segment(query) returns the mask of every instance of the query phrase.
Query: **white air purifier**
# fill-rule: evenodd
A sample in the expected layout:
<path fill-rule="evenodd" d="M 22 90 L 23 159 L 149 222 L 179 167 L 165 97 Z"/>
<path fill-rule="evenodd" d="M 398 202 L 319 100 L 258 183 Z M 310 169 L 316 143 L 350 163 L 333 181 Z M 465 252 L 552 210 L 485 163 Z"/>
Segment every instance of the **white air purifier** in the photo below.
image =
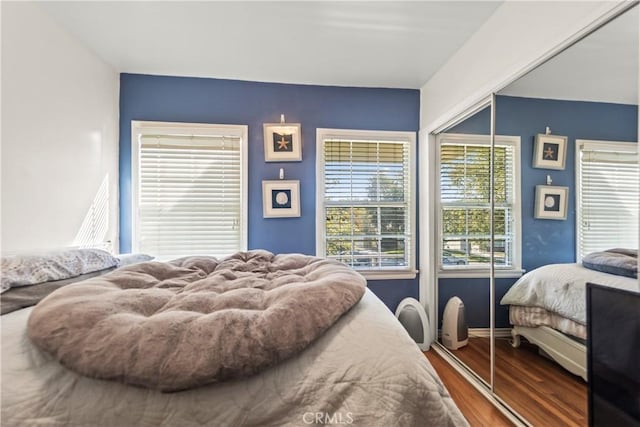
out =
<path fill-rule="evenodd" d="M 395 314 L 398 319 L 410 336 L 417 344 L 421 350 L 426 351 L 430 349 L 431 337 L 430 327 L 424 307 L 415 298 L 406 298 L 401 301 L 396 310 Z"/>
<path fill-rule="evenodd" d="M 454 350 L 458 349 L 468 344 L 468 329 L 465 316 L 465 309 L 464 304 L 460 298 L 455 296 L 450 298 L 445 307 L 443 317 L 442 334 L 441 339 L 444 346 L 449 349 Z"/>

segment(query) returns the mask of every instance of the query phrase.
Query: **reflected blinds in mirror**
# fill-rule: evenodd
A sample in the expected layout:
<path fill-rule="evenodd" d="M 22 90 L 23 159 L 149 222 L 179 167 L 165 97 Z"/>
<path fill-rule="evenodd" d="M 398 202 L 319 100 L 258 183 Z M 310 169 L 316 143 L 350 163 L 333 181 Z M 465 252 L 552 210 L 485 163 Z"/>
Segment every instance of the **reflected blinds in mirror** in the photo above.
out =
<path fill-rule="evenodd" d="M 220 256 L 231 254 L 241 249 L 241 137 L 161 135 L 144 135 L 140 137 L 139 154 L 138 236 L 138 250 L 166 259 L 189 255 L 201 254 Z"/>
<path fill-rule="evenodd" d="M 443 139 L 440 146 L 440 191 L 442 235 L 441 244 L 442 268 L 487 267 L 490 261 L 490 145 L 484 141 L 460 143 L 451 143 Z M 514 189 L 514 148 L 510 145 L 497 144 L 495 148 L 495 212 L 494 216 L 495 232 L 495 264 L 500 267 L 509 267 L 513 266 L 514 225 L 513 216 L 516 196 Z"/>
<path fill-rule="evenodd" d="M 578 204 L 577 208 L 578 238 L 578 260 L 588 253 L 619 247 L 638 249 L 639 176 L 637 144 L 612 142 L 597 143 L 584 141 L 578 144 L 579 155 L 578 176 Z"/>

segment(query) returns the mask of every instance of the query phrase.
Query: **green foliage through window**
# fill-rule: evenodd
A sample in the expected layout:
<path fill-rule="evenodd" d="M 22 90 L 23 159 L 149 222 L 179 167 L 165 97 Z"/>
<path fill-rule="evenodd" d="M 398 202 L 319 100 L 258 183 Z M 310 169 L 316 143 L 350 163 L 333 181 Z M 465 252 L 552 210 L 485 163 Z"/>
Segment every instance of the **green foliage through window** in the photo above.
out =
<path fill-rule="evenodd" d="M 410 201 L 408 143 L 369 141 L 324 140 L 324 177 L 325 255 L 357 268 L 409 267 L 410 225 L 409 199 Z"/>
<path fill-rule="evenodd" d="M 490 190 L 491 151 L 489 146 L 476 143 L 441 143 L 440 148 L 440 191 L 442 239 L 441 246 L 441 263 L 443 267 L 455 268 L 459 266 L 486 267 L 490 261 Z M 513 206 L 515 198 L 513 180 L 514 169 L 513 146 L 496 146 L 494 150 L 494 189 L 495 193 L 494 232 L 494 258 L 497 266 L 511 266 L 514 230 Z"/>

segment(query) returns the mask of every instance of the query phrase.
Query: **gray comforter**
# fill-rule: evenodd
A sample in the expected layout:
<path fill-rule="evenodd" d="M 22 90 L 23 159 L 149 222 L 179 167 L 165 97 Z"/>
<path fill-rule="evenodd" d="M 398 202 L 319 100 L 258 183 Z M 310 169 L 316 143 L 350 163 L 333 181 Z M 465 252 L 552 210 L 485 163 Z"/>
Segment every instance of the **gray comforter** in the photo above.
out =
<path fill-rule="evenodd" d="M 223 259 L 211 257 L 188 257 L 167 263 L 149 262 L 119 269 L 111 273 L 58 289 L 40 302 L 33 310 L 28 323 L 28 335 L 32 342 L 53 356 L 65 366 L 84 375 L 167 391 L 177 391 L 238 377 L 250 376 L 298 353 L 321 335 L 341 316 L 360 300 L 366 288 L 366 280 L 359 274 L 338 261 L 299 254 L 275 254 L 262 250 L 235 253 Z"/>
<path fill-rule="evenodd" d="M 429 363 L 392 314 L 377 297 L 367 290 L 361 301 L 342 317 L 324 334 L 298 355 L 247 379 L 230 381 L 175 393 L 166 393 L 83 376 L 63 367 L 50 356 L 33 346 L 26 335 L 26 323 L 32 309 L 19 310 L 2 317 L 2 425 L 95 426 L 302 426 L 312 424 L 318 419 L 328 424 L 349 424 L 357 426 L 450 426 L 467 424 Z"/>

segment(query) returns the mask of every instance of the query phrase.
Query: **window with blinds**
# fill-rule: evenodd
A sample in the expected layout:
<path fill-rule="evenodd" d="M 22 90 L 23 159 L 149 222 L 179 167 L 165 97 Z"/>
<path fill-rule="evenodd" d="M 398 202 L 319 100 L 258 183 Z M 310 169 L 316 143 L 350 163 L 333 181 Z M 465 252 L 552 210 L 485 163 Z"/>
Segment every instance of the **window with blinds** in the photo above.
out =
<path fill-rule="evenodd" d="M 373 271 L 403 270 L 414 271 L 414 232 L 413 228 L 414 202 L 412 154 L 416 135 L 406 132 L 380 132 L 352 131 L 344 132 L 320 129 L 317 134 L 319 168 L 318 191 L 318 219 L 319 227 L 317 238 L 319 255 L 338 260 L 360 270 Z"/>
<path fill-rule="evenodd" d="M 246 248 L 246 186 L 244 158 L 244 145 L 246 141 L 246 126 L 210 126 L 198 125 L 192 129 L 183 124 L 179 129 L 134 127 L 135 141 L 134 169 L 135 191 L 134 238 L 133 246 L 136 251 L 152 254 L 161 259 L 169 259 L 190 255 L 224 256 Z"/>
<path fill-rule="evenodd" d="M 439 225 L 441 238 L 440 243 L 440 266 L 443 270 L 458 269 L 487 268 L 490 263 L 491 239 L 490 220 L 491 211 L 490 204 L 490 142 L 488 136 L 460 135 L 445 135 L 439 137 L 439 193 L 440 211 Z M 517 178 L 519 171 L 519 158 L 516 154 L 517 144 L 514 139 L 496 138 L 494 153 L 494 181 L 495 185 L 494 218 L 494 260 L 497 268 L 519 268 L 519 250 L 517 250 L 519 225 L 519 200 Z"/>
<path fill-rule="evenodd" d="M 578 155 L 577 168 L 577 262 L 589 253 L 618 247 L 638 249 L 639 182 L 638 143 L 581 141 L 577 140 Z"/>

